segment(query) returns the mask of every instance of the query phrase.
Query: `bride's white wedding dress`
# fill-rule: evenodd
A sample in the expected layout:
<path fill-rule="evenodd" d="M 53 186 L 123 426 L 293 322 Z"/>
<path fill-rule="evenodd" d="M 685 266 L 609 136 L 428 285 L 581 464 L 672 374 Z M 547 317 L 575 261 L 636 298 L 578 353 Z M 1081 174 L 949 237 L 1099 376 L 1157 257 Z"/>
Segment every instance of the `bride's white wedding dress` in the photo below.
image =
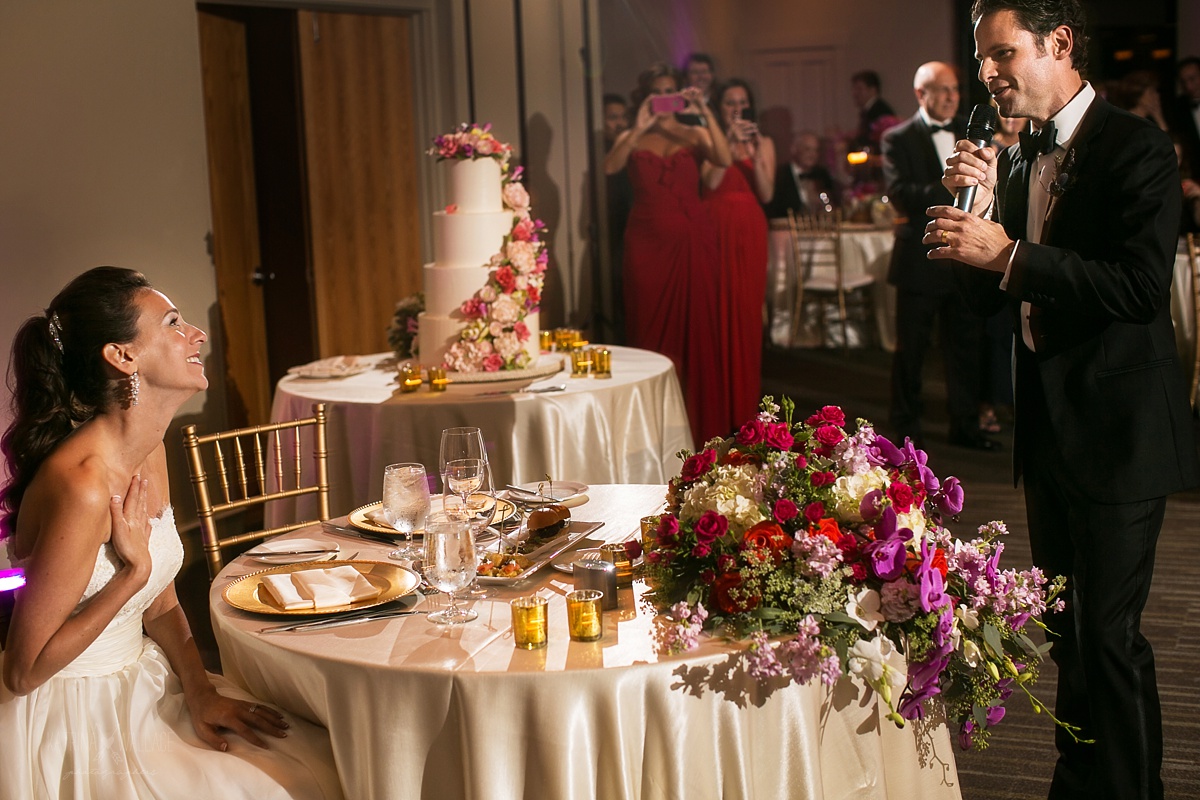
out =
<path fill-rule="evenodd" d="M 195 735 L 179 680 L 160 648 L 142 633 L 142 614 L 160 592 L 170 584 L 182 564 L 183 552 L 171 507 L 152 522 L 149 546 L 154 567 L 147 585 L 126 603 L 99 637 L 68 666 L 27 696 L 14 696 L 0 683 L 0 798 L 95 798 L 99 800 L 123 800 L 127 798 L 342 798 L 326 731 L 288 714 L 288 738 L 265 736 L 269 749 L 259 749 L 233 733 L 223 733 L 230 746 L 226 753 L 214 750 Z M 91 579 L 77 610 L 111 580 L 121 563 L 110 544 L 101 546 Z M 211 676 L 221 694 L 248 700 L 253 698 L 217 676 Z"/>

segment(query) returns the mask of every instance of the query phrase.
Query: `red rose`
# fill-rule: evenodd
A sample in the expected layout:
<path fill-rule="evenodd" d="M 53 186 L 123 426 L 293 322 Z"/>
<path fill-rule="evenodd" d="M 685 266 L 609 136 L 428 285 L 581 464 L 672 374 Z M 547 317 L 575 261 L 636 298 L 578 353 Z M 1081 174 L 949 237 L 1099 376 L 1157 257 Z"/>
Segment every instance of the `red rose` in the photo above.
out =
<path fill-rule="evenodd" d="M 694 531 L 698 543 L 709 544 L 724 535 L 728 529 L 728 520 L 722 515 L 714 511 L 706 511 L 695 524 Z"/>
<path fill-rule="evenodd" d="M 685 461 L 681 470 L 681 479 L 686 482 L 692 482 L 704 475 L 716 462 L 717 455 L 715 450 L 707 449 L 690 457 Z"/>
<path fill-rule="evenodd" d="M 743 581 L 739 572 L 728 572 L 719 576 L 713 589 L 713 596 L 718 608 L 729 614 L 746 612 L 758 606 L 760 598 L 756 596 L 747 597 L 745 592 L 740 591 Z"/>
<path fill-rule="evenodd" d="M 722 572 L 728 572 L 733 571 L 736 567 L 736 558 L 730 555 L 722 555 L 718 557 L 718 569 Z"/>
<path fill-rule="evenodd" d="M 810 527 L 809 536 L 819 535 L 823 535 L 830 539 L 834 544 L 838 544 L 843 537 L 843 535 L 835 519 L 826 517 L 820 519 L 816 526 Z"/>
<path fill-rule="evenodd" d="M 891 500 L 893 506 L 898 513 L 907 513 L 911 510 L 914 499 L 913 491 L 906 484 L 900 483 L 891 483 L 887 489 L 887 494 Z"/>
<path fill-rule="evenodd" d="M 842 430 L 836 427 L 830 426 L 824 426 L 817 429 L 815 436 L 818 442 L 826 447 L 833 447 L 844 440 L 845 436 Z"/>
<path fill-rule="evenodd" d="M 716 579 L 716 573 L 711 569 L 705 569 L 700 574 L 700 580 L 706 585 L 712 585 Z"/>
<path fill-rule="evenodd" d="M 780 498 L 775 504 L 773 512 L 774 519 L 780 523 L 784 523 L 796 517 L 799 512 L 795 504 L 790 500 L 786 498 Z"/>
<path fill-rule="evenodd" d="M 810 426 L 815 427 L 824 424 L 840 427 L 844 426 L 845 422 L 845 417 L 843 412 L 839 407 L 833 406 L 825 406 L 807 419 L 806 423 Z"/>
<path fill-rule="evenodd" d="M 643 555 L 643 546 L 641 542 L 636 539 L 632 539 L 624 542 L 624 548 L 631 561 L 635 560 Z"/>
<path fill-rule="evenodd" d="M 515 275 L 511 267 L 507 266 L 500 266 L 496 271 L 495 276 L 496 281 L 501 287 L 505 293 L 511 293 L 515 286 Z"/>
<path fill-rule="evenodd" d="M 931 560 L 932 567 L 938 570 L 942 575 L 945 580 L 948 572 L 948 565 L 945 553 L 941 548 L 935 550 L 934 554 Z"/>
<path fill-rule="evenodd" d="M 820 487 L 831 484 L 836 480 L 835 474 L 828 471 L 814 472 L 810 477 L 810 482 L 813 487 Z"/>
<path fill-rule="evenodd" d="M 804 515 L 807 521 L 815 524 L 824 516 L 825 510 L 823 503 L 819 501 L 815 501 L 808 504 L 805 509 Z"/>
<path fill-rule="evenodd" d="M 785 451 L 790 450 L 794 443 L 794 438 L 789 430 L 789 426 L 785 423 L 773 423 L 766 426 L 765 437 L 766 443 L 772 447 Z"/>
<path fill-rule="evenodd" d="M 691 555 L 696 558 L 704 558 L 711 554 L 711 548 L 709 544 L 701 543 L 696 544 L 691 551 Z"/>
<path fill-rule="evenodd" d="M 806 457 L 802 453 L 796 457 L 795 462 L 795 466 L 798 471 L 804 471 L 807 467 L 807 461 Z"/>
<path fill-rule="evenodd" d="M 762 462 L 756 456 L 733 449 L 730 449 L 721 460 L 721 464 L 729 466 L 737 466 L 749 464 L 757 465 Z"/>
<path fill-rule="evenodd" d="M 756 418 L 742 425 L 736 436 L 737 443 L 746 446 L 756 444 L 763 441 L 766 432 L 764 424 Z"/>
<path fill-rule="evenodd" d="M 853 579 L 859 582 L 865 581 L 867 577 L 867 568 L 860 562 L 853 562 L 851 565 Z"/>
<path fill-rule="evenodd" d="M 527 288 L 527 293 L 529 304 L 537 305 L 540 301 L 540 288 L 531 283 Z"/>

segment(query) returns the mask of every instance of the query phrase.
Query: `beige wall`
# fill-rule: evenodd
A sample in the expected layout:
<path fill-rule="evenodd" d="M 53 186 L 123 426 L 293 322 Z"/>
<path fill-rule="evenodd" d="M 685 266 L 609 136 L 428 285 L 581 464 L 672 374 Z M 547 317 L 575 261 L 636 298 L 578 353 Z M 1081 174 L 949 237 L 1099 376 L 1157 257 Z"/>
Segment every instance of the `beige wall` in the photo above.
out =
<path fill-rule="evenodd" d="M 24 318 L 41 311 L 67 280 L 93 265 L 112 264 L 140 269 L 176 302 L 186 319 L 208 329 L 215 314 L 215 285 L 205 239 L 210 223 L 195 7 L 184 0 L 8 0 L 0 5 L 0 108 L 4 109 L 0 135 L 0 277 L 0 340 L 7 375 L 9 341 Z M 181 417 L 213 428 L 224 421 L 219 392 L 194 398 L 181 410 Z M 193 503 L 180 456 L 171 499 L 189 517 Z M 224 373 L 211 341 L 204 351 L 209 378 Z M 8 395 L 5 391 L 1 423 L 8 426 Z M 178 432 L 172 429 L 167 442 L 178 453 Z"/>

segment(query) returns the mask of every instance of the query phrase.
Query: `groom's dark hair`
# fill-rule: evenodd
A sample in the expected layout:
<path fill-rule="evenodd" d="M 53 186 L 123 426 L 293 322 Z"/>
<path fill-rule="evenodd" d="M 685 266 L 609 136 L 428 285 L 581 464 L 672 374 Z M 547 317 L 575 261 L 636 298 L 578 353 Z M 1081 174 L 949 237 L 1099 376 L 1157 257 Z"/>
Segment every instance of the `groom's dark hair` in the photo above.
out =
<path fill-rule="evenodd" d="M 1071 52 L 1072 65 L 1081 75 L 1086 71 L 1088 38 L 1085 32 L 1086 15 L 1080 0 L 974 0 L 971 10 L 971 20 L 974 25 L 985 15 L 1006 10 L 1012 11 L 1019 27 L 1034 34 L 1040 53 L 1043 49 L 1042 40 L 1059 26 L 1068 26 L 1073 32 L 1073 48 Z"/>

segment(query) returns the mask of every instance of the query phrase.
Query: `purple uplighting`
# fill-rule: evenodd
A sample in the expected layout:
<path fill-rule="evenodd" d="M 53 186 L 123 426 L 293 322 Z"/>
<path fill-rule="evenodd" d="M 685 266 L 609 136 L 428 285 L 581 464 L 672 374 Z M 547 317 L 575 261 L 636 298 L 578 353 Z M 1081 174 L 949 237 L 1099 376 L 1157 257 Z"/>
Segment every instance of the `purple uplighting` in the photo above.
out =
<path fill-rule="evenodd" d="M 24 586 L 26 582 L 23 569 L 17 568 L 0 570 L 0 592 L 11 591 Z"/>

